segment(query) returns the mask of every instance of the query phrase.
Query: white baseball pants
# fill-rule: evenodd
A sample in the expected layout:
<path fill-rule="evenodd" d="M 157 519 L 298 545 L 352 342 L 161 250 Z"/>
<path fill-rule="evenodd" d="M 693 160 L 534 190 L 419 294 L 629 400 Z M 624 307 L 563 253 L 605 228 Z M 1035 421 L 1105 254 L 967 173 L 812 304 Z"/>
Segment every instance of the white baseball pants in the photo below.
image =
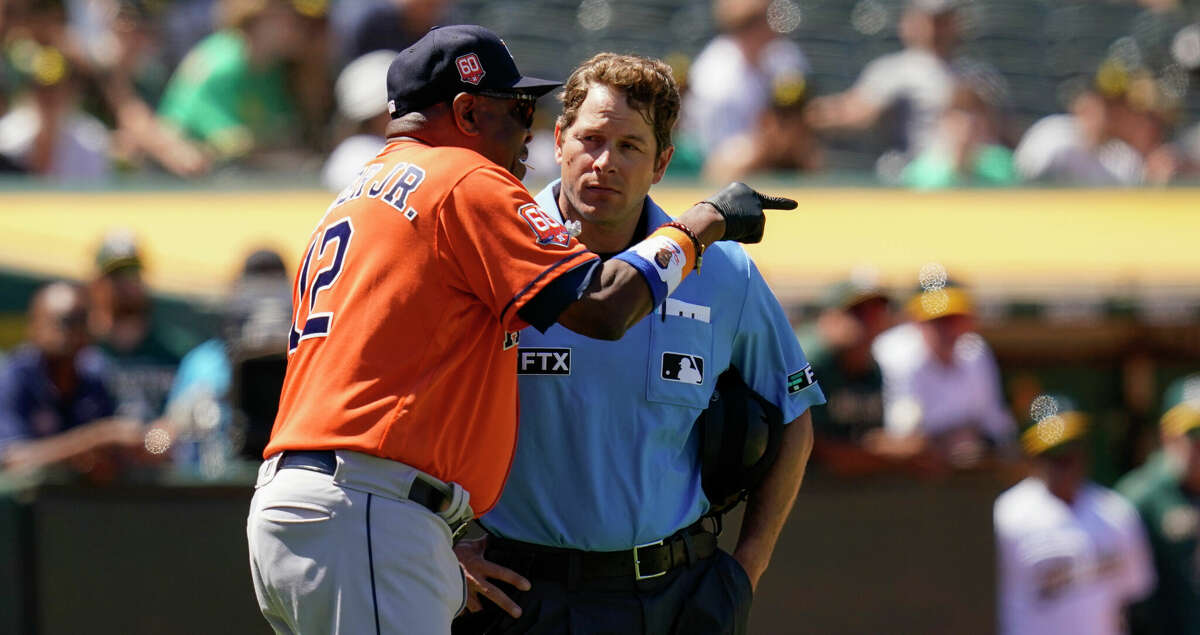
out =
<path fill-rule="evenodd" d="M 278 454 L 262 465 L 246 525 L 251 569 L 257 599 L 263 615 L 277 633 L 308 635 L 412 634 L 417 635 L 450 634 L 450 622 L 465 604 L 465 584 L 453 548 L 448 524 L 428 509 L 405 499 L 412 469 L 402 464 L 352 452 L 338 451 L 338 468 L 333 476 L 305 469 L 277 469 Z"/>

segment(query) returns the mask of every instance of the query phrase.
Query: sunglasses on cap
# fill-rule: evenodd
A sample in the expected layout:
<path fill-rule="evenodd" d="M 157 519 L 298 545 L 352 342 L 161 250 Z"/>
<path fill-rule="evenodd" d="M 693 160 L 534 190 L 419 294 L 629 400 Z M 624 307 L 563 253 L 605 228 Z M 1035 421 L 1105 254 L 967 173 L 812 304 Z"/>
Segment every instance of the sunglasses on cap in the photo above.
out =
<path fill-rule="evenodd" d="M 526 129 L 531 128 L 533 123 L 537 96 L 520 93 L 509 93 L 484 89 L 472 91 L 470 93 L 495 99 L 506 100 L 513 100 L 514 104 L 508 113 Z"/>

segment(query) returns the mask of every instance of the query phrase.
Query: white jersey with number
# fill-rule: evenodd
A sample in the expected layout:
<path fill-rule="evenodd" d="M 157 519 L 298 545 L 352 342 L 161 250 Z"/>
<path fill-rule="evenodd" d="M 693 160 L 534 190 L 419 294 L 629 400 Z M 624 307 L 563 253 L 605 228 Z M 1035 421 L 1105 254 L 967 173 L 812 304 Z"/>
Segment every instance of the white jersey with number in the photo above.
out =
<path fill-rule="evenodd" d="M 1003 635 L 1113 635 L 1124 632 L 1123 607 L 1146 596 L 1154 586 L 1154 571 L 1144 529 L 1133 507 L 1113 491 L 1095 484 L 1085 485 L 1072 506 L 1053 495 L 1039 478 L 1027 478 L 1002 494 L 993 506 L 997 544 L 998 604 L 999 632 Z"/>

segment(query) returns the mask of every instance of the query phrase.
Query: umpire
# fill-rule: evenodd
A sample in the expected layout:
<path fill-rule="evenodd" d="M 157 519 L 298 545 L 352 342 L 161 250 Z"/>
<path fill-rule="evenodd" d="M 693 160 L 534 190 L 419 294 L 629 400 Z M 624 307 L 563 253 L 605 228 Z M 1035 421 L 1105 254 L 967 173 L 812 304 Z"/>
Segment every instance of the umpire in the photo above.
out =
<path fill-rule="evenodd" d="M 745 633 L 752 596 L 797 493 L 813 438 L 808 408 L 825 402 L 781 307 L 742 248 L 720 242 L 704 250 L 702 274 L 689 277 L 658 311 L 634 324 L 621 341 L 600 343 L 558 327 L 522 331 L 518 356 L 521 434 L 507 485 L 496 507 L 480 520 L 488 536 L 455 546 L 473 592 L 467 606 L 476 612 L 456 621 L 455 633 Z M 583 63 L 569 78 L 561 97 L 564 109 L 554 132 L 561 177 L 535 197 L 546 213 L 582 224 L 581 242 L 604 259 L 622 251 L 669 218 L 647 195 L 650 187 L 661 179 L 673 153 L 669 134 L 679 113 L 679 95 L 669 68 L 658 60 L 603 53 Z M 751 387 L 781 409 L 786 422 L 779 457 L 751 498 L 733 555 L 718 550 L 716 537 L 700 523 L 710 506 L 702 490 L 696 418 L 709 403 L 719 374 L 735 366 Z"/>

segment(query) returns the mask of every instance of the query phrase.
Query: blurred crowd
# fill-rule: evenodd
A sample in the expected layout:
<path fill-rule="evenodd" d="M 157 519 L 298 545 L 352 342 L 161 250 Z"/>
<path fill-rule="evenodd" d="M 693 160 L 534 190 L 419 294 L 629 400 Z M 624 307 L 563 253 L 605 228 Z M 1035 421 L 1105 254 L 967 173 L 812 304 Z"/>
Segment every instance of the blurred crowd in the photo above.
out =
<path fill-rule="evenodd" d="M 1145 0 L 1128 35 L 1107 43 L 1107 55 L 1083 69 L 1072 67 L 1069 41 L 1052 87 L 1034 96 L 1037 112 L 1053 114 L 1031 121 L 1028 97 L 1017 114 L 1010 77 L 1044 78 L 1045 68 L 998 68 L 963 50 L 963 34 L 995 31 L 998 46 L 1024 46 L 1001 27 L 1020 13 L 1040 9 L 1039 0 L 852 0 L 809 6 L 796 0 L 715 0 L 705 24 L 716 36 L 696 51 L 682 38 L 668 58 L 686 94 L 672 174 L 720 182 L 756 173 L 815 174 L 864 169 L 886 184 L 932 189 L 959 185 L 1006 186 L 1027 183 L 1126 185 L 1184 182 L 1200 176 L 1200 132 L 1194 98 L 1200 60 L 1200 8 L 1187 0 Z M 0 6 L 0 170 L 61 180 L 103 180 L 122 175 L 168 175 L 190 180 L 216 174 L 265 171 L 340 189 L 353 167 L 380 148 L 386 115 L 381 77 L 389 57 L 434 25 L 472 19 L 485 12 L 476 3 L 427 0 L 8 0 Z M 895 49 L 868 61 L 848 88 L 831 92 L 820 78 L 853 72 L 857 56 L 806 55 L 806 48 L 824 51 L 831 43 L 796 27 L 805 17 L 841 4 L 858 31 L 894 30 Z M 552 166 L 550 117 L 538 118 L 531 164 Z M 606 0 L 578 6 L 581 29 L 610 23 L 614 7 Z M 537 62 L 569 71 L 571 59 Z M 680 1 L 670 15 L 686 16 L 689 4 Z M 1086 11 L 1078 30 L 1089 29 Z M 1037 60 L 1054 70 L 1056 60 Z"/>
<path fill-rule="evenodd" d="M 1005 387 L 990 347 L 977 331 L 974 295 L 936 263 L 922 268 L 917 286 L 898 304 L 866 268 L 829 289 L 820 315 L 797 329 L 827 398 L 826 406 L 814 409 L 814 467 L 846 478 L 901 474 L 941 482 L 967 471 L 990 470 L 1011 486 L 996 499 L 994 511 L 998 631 L 1004 635 L 1077 634 L 1200 634 L 1200 372 L 1170 382 L 1161 396 L 1161 412 L 1147 456 L 1136 458 L 1112 490 L 1096 482 L 1092 461 L 1113 451 L 1097 441 L 1099 412 L 1081 406 L 1074 396 L 1045 390 L 1036 380 L 1011 381 Z"/>
<path fill-rule="evenodd" d="M 133 234 L 117 229 L 105 236 L 96 254 L 94 276 L 85 282 L 58 280 L 44 284 L 33 294 L 27 314 L 27 337 L 22 344 L 0 355 L 0 474 L 18 477 L 59 477 L 100 484 L 143 476 L 156 481 L 165 471 L 187 480 L 208 481 L 236 477 L 235 464 L 260 460 L 274 418 L 284 373 L 286 343 L 291 317 L 290 275 L 278 253 L 263 249 L 248 255 L 236 280 L 213 313 L 217 324 L 213 338 L 201 342 L 157 311 L 143 275 L 144 262 Z"/>

